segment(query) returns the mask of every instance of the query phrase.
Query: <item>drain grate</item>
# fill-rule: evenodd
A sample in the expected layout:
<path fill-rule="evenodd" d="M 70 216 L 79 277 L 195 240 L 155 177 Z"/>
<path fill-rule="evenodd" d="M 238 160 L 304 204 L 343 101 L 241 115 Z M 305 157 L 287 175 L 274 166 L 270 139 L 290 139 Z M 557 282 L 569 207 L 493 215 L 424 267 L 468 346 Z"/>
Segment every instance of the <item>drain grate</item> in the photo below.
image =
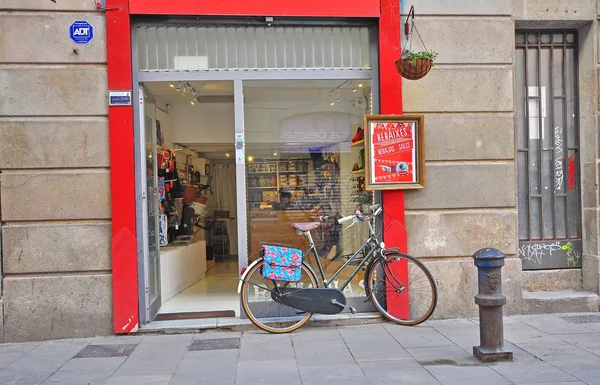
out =
<path fill-rule="evenodd" d="M 574 316 L 566 316 L 560 317 L 563 319 L 567 321 L 568 322 L 577 324 L 596 323 L 600 323 L 600 315 L 578 315 Z"/>
<path fill-rule="evenodd" d="M 218 350 L 231 349 L 240 349 L 240 338 L 238 337 L 236 338 L 228 338 L 212 339 L 198 340 L 194 340 L 190 346 L 189 345 L 188 351 Z"/>
<path fill-rule="evenodd" d="M 89 345 L 82 349 L 74 358 L 90 358 L 113 357 L 127 357 L 134 351 L 137 346 L 136 344 L 118 344 L 114 345 Z"/>

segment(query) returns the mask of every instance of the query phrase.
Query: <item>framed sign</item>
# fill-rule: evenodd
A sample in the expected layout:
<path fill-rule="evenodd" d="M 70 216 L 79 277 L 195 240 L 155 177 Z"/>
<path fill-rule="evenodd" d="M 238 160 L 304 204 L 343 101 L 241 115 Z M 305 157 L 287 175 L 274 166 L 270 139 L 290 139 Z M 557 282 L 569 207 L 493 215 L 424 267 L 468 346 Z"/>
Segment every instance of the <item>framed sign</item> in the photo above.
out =
<path fill-rule="evenodd" d="M 365 115 L 364 120 L 366 158 L 365 162 L 366 176 L 366 188 L 371 190 L 398 189 L 417 189 L 424 188 L 424 119 L 422 115 Z"/>

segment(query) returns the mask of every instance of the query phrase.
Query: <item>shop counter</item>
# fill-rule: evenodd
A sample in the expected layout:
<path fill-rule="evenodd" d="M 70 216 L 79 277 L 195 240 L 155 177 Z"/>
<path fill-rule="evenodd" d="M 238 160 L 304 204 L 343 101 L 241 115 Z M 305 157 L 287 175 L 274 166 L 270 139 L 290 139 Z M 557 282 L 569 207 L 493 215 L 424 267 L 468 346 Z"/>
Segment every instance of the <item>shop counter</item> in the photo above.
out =
<path fill-rule="evenodd" d="M 207 269 L 206 252 L 206 241 L 196 241 L 198 242 L 182 245 L 168 245 L 160 248 L 161 294 L 161 300 L 164 303 L 181 292 L 205 277 Z"/>

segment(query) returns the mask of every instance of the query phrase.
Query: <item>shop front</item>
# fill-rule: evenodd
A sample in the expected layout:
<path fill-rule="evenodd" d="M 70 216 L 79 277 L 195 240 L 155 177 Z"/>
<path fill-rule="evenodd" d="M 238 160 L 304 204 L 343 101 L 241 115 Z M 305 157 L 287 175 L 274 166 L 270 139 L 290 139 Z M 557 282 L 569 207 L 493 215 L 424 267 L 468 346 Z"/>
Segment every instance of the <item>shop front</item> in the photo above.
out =
<path fill-rule="evenodd" d="M 198 9 L 184 1 L 168 4 L 130 1 L 127 7 L 116 0 L 107 28 L 108 48 L 109 93 L 131 89 L 132 106 L 110 106 L 111 153 L 113 192 L 113 284 L 115 333 L 130 332 L 147 323 L 162 320 L 243 317 L 236 288 L 238 275 L 258 256 L 263 244 L 280 243 L 306 249 L 307 243 L 290 225 L 328 217 L 312 234 L 327 273 L 339 267 L 367 235 L 365 228 L 344 229 L 335 219 L 385 199 L 389 215 L 397 224 L 403 221 L 403 194 L 396 190 L 377 195 L 365 189 L 364 176 L 365 163 L 362 130 L 364 114 L 401 112 L 400 81 L 390 58 L 399 53 L 399 4 L 330 4 L 325 10 L 316 5 L 292 9 L 226 5 L 213 9 Z M 364 287 L 360 273 L 345 289 L 346 296 L 362 311 L 372 310 L 364 300 Z M 404 233 L 384 222 L 386 242 L 405 248 Z M 122 41 L 126 24 L 130 43 Z"/>

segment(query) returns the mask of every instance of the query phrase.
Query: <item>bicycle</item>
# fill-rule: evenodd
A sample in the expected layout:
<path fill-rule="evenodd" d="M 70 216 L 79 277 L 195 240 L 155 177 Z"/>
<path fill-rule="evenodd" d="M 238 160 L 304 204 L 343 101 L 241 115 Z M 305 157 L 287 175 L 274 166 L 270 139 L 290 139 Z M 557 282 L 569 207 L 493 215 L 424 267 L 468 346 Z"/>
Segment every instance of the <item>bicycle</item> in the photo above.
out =
<path fill-rule="evenodd" d="M 426 266 L 414 257 L 401 253 L 395 248 L 386 249 L 385 244 L 379 240 L 371 223 L 375 217 L 384 211 L 378 204 L 371 207 L 373 214 L 365 216 L 359 210 L 353 215 L 340 218 L 337 223 L 343 224 L 352 222 L 348 227 L 366 221 L 370 237 L 327 279 L 310 231 L 320 227 L 321 222 L 292 223 L 292 227 L 298 234 L 308 237 L 309 248 L 302 256 L 300 279 L 294 282 L 264 278 L 263 273 L 265 262 L 262 256 L 255 261 L 244 271 L 238 286 L 243 308 L 251 322 L 262 330 L 273 333 L 285 333 L 294 331 L 306 323 L 315 314 L 336 314 L 348 308 L 353 314 L 356 309 L 346 304 L 346 298 L 342 291 L 366 265 L 364 277 L 365 301 L 370 300 L 378 311 L 387 319 L 398 324 L 412 326 L 426 321 L 434 311 L 437 303 L 437 289 L 435 281 Z M 330 284 L 351 264 L 357 265 L 355 269 L 339 288 L 331 288 Z M 317 278 L 316 271 L 305 261 L 311 251 L 315 258 L 321 278 Z M 424 284 L 415 281 L 419 276 L 424 277 Z M 255 302 L 250 301 L 252 294 L 259 299 Z M 421 300 L 425 303 L 421 306 L 417 303 Z M 424 293 L 419 293 L 418 289 L 423 289 Z"/>

